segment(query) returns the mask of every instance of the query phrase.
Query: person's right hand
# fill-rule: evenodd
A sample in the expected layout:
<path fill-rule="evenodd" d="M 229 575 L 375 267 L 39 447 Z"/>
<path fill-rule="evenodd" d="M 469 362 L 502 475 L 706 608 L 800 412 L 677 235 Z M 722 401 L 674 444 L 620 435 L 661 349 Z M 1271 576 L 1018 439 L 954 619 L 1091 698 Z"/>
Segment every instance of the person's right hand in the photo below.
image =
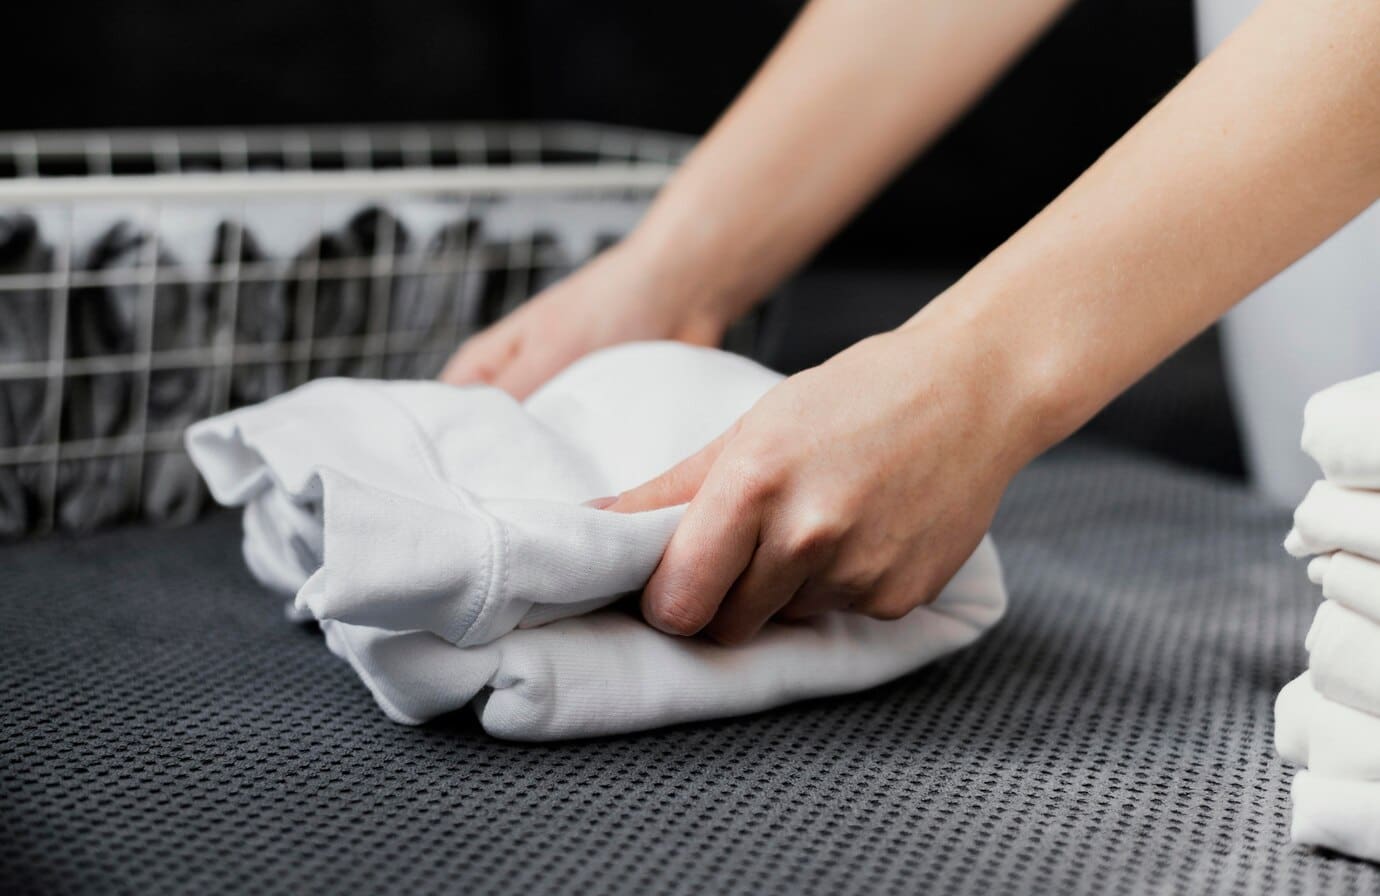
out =
<path fill-rule="evenodd" d="M 730 320 L 711 303 L 700 298 L 691 277 L 663 275 L 626 241 L 602 253 L 568 277 L 546 289 L 512 313 L 462 344 L 438 377 L 456 386 L 483 382 L 504 390 L 521 400 L 555 374 L 587 353 L 623 342 L 653 339 L 668 339 L 706 346 L 718 345 Z"/>

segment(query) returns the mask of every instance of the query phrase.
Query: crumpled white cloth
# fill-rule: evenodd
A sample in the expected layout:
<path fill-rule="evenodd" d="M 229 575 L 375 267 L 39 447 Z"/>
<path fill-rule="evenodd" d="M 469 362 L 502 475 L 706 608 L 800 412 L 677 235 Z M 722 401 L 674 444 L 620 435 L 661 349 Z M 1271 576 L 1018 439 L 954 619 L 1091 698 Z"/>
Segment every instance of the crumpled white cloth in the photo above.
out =
<path fill-rule="evenodd" d="M 188 449 L 218 502 L 243 506 L 246 563 L 260 582 L 293 596 L 293 615 L 319 620 L 330 648 L 349 662 L 391 719 L 412 724 L 471 703 L 487 731 L 512 739 L 545 740 L 632 731 L 685 721 L 752 712 L 799 699 L 854 691 L 892 679 L 974 640 L 1004 613 L 1005 591 L 996 551 L 986 539 L 937 602 L 892 622 L 834 613 L 803 624 L 774 623 L 748 645 L 729 647 L 663 635 L 611 603 L 645 585 L 685 508 L 628 515 L 590 509 L 580 502 L 625 490 L 665 470 L 718 436 L 781 377 L 733 354 L 669 343 L 645 343 L 601 351 L 575 364 L 521 404 L 491 387 L 456 388 L 437 383 L 319 380 L 270 401 L 201 422 L 188 431 Z"/>
<path fill-rule="evenodd" d="M 1276 748 L 1283 758 L 1304 767 L 1294 778 L 1292 839 L 1380 862 L 1380 373 L 1331 386 L 1311 398 L 1306 405 L 1302 447 L 1322 467 L 1324 478 L 1313 486 L 1298 507 L 1283 546 L 1295 557 L 1311 557 L 1307 576 L 1322 589 L 1324 599 L 1306 636 L 1309 670 L 1282 690 L 1276 702 Z"/>

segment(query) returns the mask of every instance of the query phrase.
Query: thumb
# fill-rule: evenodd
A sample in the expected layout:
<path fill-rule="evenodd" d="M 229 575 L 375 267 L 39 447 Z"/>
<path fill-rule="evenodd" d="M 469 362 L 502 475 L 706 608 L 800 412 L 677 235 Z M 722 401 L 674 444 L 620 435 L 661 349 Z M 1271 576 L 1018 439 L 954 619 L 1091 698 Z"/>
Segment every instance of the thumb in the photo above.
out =
<path fill-rule="evenodd" d="M 736 428 L 736 425 L 718 437 L 707 446 L 654 479 L 621 494 L 605 510 L 627 513 L 639 512 L 668 507 L 689 502 L 696 494 Z"/>

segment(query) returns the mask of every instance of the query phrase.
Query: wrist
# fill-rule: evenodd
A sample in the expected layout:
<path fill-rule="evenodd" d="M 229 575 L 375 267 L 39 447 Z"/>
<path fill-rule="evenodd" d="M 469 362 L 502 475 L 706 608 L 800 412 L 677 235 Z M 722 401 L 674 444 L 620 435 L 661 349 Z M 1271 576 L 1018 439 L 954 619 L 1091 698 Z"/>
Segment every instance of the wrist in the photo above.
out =
<path fill-rule="evenodd" d="M 711 320 L 726 327 L 751 310 L 771 286 L 757 282 L 761 273 L 745 259 L 730 230 L 717 214 L 707 211 L 699 213 L 673 196 L 667 196 L 653 205 L 646 216 L 620 245 L 664 297 L 692 316 Z"/>
<path fill-rule="evenodd" d="M 1077 381 L 1075 365 L 1070 364 L 1057 340 L 1046 339 L 1039 329 L 1021 325 L 1022 315 L 1010 313 L 1010 309 L 994 313 L 980 301 L 956 295 L 954 289 L 932 302 L 896 332 L 910 343 L 908 350 L 912 357 L 940 365 L 946 372 L 943 387 L 959 392 L 958 404 L 972 419 L 967 422 L 976 437 L 986 439 L 994 447 L 997 462 L 1012 474 L 1075 431 L 1089 417 L 1070 383 Z"/>

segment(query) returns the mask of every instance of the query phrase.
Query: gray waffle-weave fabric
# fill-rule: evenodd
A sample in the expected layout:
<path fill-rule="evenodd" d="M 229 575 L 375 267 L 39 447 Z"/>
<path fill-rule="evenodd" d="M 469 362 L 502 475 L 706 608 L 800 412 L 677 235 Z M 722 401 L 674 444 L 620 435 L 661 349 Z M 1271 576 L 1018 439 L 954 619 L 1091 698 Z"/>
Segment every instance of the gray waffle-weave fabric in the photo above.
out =
<path fill-rule="evenodd" d="M 1011 615 L 980 645 L 885 688 L 752 717 L 591 742 L 526 747 L 487 739 L 467 713 L 415 730 L 387 723 L 347 668 L 328 654 L 315 633 L 282 620 L 280 601 L 253 585 L 238 558 L 238 519 L 225 513 L 174 531 L 130 527 L 79 540 L 58 537 L 0 548 L 0 892 L 269 892 L 988 893 L 1331 892 L 1380 889 L 1380 869 L 1288 845 L 1288 769 L 1271 750 L 1272 696 L 1304 663 L 1302 638 L 1316 600 L 1302 569 L 1278 548 L 1289 514 L 1221 481 L 1106 450 L 1072 447 L 1044 459 L 1017 480 L 995 527 L 1013 591 Z"/>

